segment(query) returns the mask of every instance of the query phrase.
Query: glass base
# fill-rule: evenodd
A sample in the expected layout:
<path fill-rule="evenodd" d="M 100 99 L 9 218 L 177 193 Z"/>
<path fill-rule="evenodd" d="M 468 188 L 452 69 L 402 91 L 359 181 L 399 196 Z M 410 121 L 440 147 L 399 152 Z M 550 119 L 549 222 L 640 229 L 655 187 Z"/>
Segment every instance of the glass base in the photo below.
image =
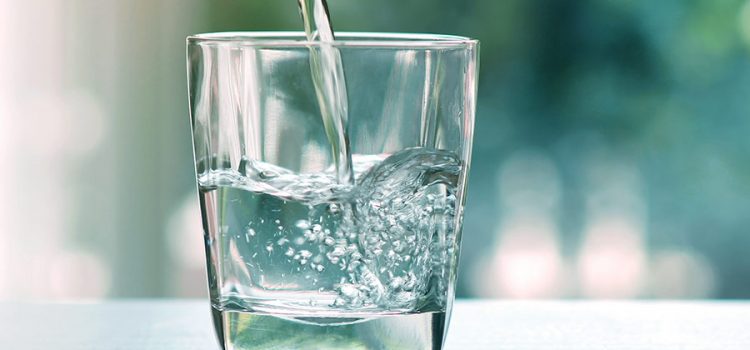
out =
<path fill-rule="evenodd" d="M 362 349 L 442 349 L 446 327 L 446 312 L 436 312 L 355 318 L 349 317 L 291 317 L 247 312 L 229 311 L 222 311 L 212 308 L 215 328 L 223 350 L 268 349 L 345 349 L 349 350 Z"/>

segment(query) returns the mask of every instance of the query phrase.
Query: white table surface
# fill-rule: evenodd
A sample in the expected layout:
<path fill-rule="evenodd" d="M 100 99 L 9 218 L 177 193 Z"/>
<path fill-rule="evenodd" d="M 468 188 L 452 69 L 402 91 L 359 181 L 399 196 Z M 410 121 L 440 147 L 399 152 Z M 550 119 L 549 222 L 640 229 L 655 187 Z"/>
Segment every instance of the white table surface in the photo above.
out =
<path fill-rule="evenodd" d="M 690 350 L 695 349 L 750 350 L 750 302 L 599 302 L 577 301 L 544 302 L 486 301 L 457 301 L 449 332 L 446 349 L 535 349 L 615 350 L 626 349 Z M 0 303 L 0 350 L 46 349 L 81 350 L 87 349 L 168 350 L 218 349 L 211 326 L 208 302 L 200 300 L 150 300 L 146 301 L 109 301 L 97 303 Z"/>

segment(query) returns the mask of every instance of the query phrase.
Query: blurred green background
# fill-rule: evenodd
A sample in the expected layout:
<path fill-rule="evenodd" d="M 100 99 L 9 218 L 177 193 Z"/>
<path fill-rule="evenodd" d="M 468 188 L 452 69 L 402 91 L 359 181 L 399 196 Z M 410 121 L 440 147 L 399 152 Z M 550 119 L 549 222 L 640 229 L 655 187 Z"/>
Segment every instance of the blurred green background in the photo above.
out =
<path fill-rule="evenodd" d="M 481 40 L 481 68 L 473 163 L 466 211 L 458 293 L 462 297 L 541 298 L 750 298 L 750 51 L 750 0 L 575 0 L 430 0 L 394 1 L 329 0 L 336 31 L 428 32 L 465 35 Z M 185 36 L 200 32 L 236 30 L 301 30 L 295 1 L 224 0 L 210 1 L 186 0 L 1 0 L 0 5 L 0 151 L 0 182 L 0 299 L 38 299 L 122 297 L 193 297 L 206 295 L 202 241 L 192 162 L 185 73 Z"/>

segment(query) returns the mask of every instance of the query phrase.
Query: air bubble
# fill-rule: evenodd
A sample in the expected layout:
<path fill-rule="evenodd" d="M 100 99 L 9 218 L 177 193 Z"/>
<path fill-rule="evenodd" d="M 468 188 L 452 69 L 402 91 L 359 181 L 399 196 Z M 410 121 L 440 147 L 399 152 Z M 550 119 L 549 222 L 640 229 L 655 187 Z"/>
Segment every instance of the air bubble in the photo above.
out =
<path fill-rule="evenodd" d="M 309 228 L 310 226 L 310 222 L 306 220 L 298 220 L 295 225 L 297 227 L 300 229 L 305 230 Z"/>
<path fill-rule="evenodd" d="M 339 291 L 342 296 L 352 299 L 357 297 L 360 295 L 360 291 L 354 285 L 348 284 L 344 284 L 339 287 Z"/>
<path fill-rule="evenodd" d="M 300 250 L 299 253 L 302 258 L 309 259 L 312 255 L 312 253 L 310 251 L 306 250 Z"/>
<path fill-rule="evenodd" d="M 333 214 L 339 213 L 341 209 L 340 209 L 339 205 L 335 203 L 331 203 L 328 207 L 328 211 Z"/>
<path fill-rule="evenodd" d="M 260 178 L 265 180 L 272 179 L 280 175 L 272 171 L 265 170 L 263 171 L 262 171 L 258 174 Z"/>
<path fill-rule="evenodd" d="M 308 240 L 309 241 L 313 241 L 315 240 L 315 236 L 311 230 L 305 230 L 303 234 L 304 238 Z"/>

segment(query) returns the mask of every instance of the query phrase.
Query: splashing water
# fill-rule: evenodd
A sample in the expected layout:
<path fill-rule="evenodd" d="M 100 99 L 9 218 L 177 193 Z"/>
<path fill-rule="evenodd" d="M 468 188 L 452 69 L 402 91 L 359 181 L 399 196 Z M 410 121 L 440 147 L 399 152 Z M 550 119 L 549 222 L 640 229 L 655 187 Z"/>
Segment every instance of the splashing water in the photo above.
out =
<path fill-rule="evenodd" d="M 386 158 L 379 156 L 355 156 L 354 167 L 358 185 L 354 186 L 338 184 L 332 169 L 324 173 L 300 174 L 265 163 L 248 160 L 238 171 L 228 170 L 206 174 L 199 179 L 203 209 L 209 219 L 209 261 L 216 261 L 212 277 L 217 281 L 219 294 L 213 302 L 220 305 L 232 304 L 248 310 L 278 312 L 303 310 L 321 312 L 351 313 L 439 311 L 444 307 L 449 265 L 455 238 L 455 212 L 458 177 L 461 167 L 458 158 L 450 152 L 413 148 L 398 152 Z"/>

